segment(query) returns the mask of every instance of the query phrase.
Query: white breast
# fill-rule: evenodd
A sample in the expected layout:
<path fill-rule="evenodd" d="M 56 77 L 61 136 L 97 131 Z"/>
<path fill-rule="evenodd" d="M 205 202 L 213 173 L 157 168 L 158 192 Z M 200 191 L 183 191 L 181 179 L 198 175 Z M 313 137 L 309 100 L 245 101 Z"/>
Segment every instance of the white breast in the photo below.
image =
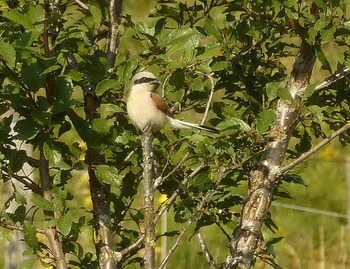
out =
<path fill-rule="evenodd" d="M 143 89 L 141 85 L 135 85 L 131 91 L 127 101 L 127 111 L 129 116 L 131 120 L 140 130 L 144 130 L 145 127 L 149 125 L 152 126 L 153 131 L 158 131 L 164 127 L 168 122 L 168 117 L 156 107 L 151 98 L 151 91 Z"/>

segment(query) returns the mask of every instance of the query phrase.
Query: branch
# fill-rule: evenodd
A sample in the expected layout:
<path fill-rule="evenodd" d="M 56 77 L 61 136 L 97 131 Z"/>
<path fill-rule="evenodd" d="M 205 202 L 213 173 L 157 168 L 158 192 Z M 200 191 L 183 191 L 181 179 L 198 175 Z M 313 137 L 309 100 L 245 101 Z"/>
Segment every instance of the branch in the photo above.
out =
<path fill-rule="evenodd" d="M 149 126 L 143 131 L 142 136 L 143 162 L 143 174 L 144 196 L 144 206 L 145 240 L 145 252 L 144 256 L 145 266 L 146 269 L 155 269 L 155 234 L 154 211 L 154 184 L 153 161 L 154 152 L 153 149 L 153 135 L 151 126 Z"/>
<path fill-rule="evenodd" d="M 13 224 L 5 223 L 7 222 L 0 221 L 0 226 L 7 229 L 14 231 L 19 231 L 23 232 L 23 227 Z M 45 234 L 46 234 L 46 231 L 42 229 L 35 229 L 36 233 Z"/>
<path fill-rule="evenodd" d="M 279 172 L 282 174 L 290 170 L 312 155 L 315 153 L 328 143 L 346 131 L 350 128 L 350 124 L 345 124 L 344 126 L 336 131 L 330 136 L 322 141 L 318 144 L 312 149 L 307 152 L 306 152 L 300 156 L 295 160 L 291 163 L 281 168 Z"/>
<path fill-rule="evenodd" d="M 319 92 L 345 77 L 350 74 L 350 68 L 345 68 L 333 74 L 321 82 L 318 83 L 315 89 L 315 92 Z"/>
<path fill-rule="evenodd" d="M 123 0 L 110 0 L 109 5 L 109 11 L 110 27 L 109 32 L 108 49 L 107 56 L 110 66 L 114 66 L 115 60 L 118 50 L 118 46 L 120 41 L 119 32 L 119 25 L 121 24 L 122 16 L 122 8 Z"/>
<path fill-rule="evenodd" d="M 213 257 L 209 251 L 203 236 L 201 232 L 200 231 L 197 233 L 197 237 L 198 239 L 203 252 L 206 259 L 209 264 L 211 269 L 217 269 L 217 266 L 215 260 L 214 261 Z"/>
<path fill-rule="evenodd" d="M 2 169 L 6 174 L 5 176 L 9 178 L 13 178 L 16 180 L 20 182 L 26 187 L 35 193 L 42 195 L 42 189 L 34 182 L 29 178 L 25 176 L 20 176 L 16 174 L 11 174 L 7 169 L 3 167 Z"/>

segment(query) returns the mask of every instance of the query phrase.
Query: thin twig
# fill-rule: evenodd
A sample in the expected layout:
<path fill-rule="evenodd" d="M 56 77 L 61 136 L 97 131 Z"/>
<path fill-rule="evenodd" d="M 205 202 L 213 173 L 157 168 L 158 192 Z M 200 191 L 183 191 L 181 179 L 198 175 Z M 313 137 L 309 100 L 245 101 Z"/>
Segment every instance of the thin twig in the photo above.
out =
<path fill-rule="evenodd" d="M 74 0 L 79 6 L 86 10 L 89 10 L 89 6 L 81 1 L 79 0 Z"/>
<path fill-rule="evenodd" d="M 23 232 L 23 227 L 13 224 L 5 223 L 7 222 L 0 221 L 0 226 L 7 229 L 15 231 L 19 231 Z M 46 231 L 42 229 L 35 229 L 36 233 L 45 234 L 46 234 Z"/>
<path fill-rule="evenodd" d="M 328 143 L 346 131 L 350 128 L 350 124 L 347 123 L 341 128 L 334 132 L 332 135 L 318 143 L 314 148 L 303 154 L 291 163 L 285 166 L 280 169 L 280 174 L 282 174 L 290 170 L 315 153 Z"/>
<path fill-rule="evenodd" d="M 166 211 L 173 205 L 180 192 L 180 188 L 178 188 L 172 195 L 162 206 L 155 216 L 154 220 L 155 222 L 156 223 L 163 214 Z M 199 173 L 199 171 L 205 167 L 205 164 L 203 163 L 195 169 L 192 173 L 181 182 L 181 185 L 186 185 L 191 178 L 192 178 Z"/>
<path fill-rule="evenodd" d="M 164 269 L 164 268 L 168 261 L 171 256 L 178 246 L 179 246 L 182 239 L 185 233 L 188 228 L 188 226 L 186 226 L 180 233 L 176 241 L 169 251 L 165 258 L 163 259 L 161 265 L 157 268 L 160 269 Z"/>
<path fill-rule="evenodd" d="M 154 185 L 154 189 L 157 189 L 163 182 L 180 169 L 183 163 L 188 159 L 189 153 L 187 152 L 183 158 L 180 161 L 173 169 L 173 170 L 169 172 L 166 176 L 161 176 L 156 179 Z"/>
<path fill-rule="evenodd" d="M 217 266 L 215 260 L 214 261 L 213 257 L 209 251 L 209 250 L 203 236 L 201 232 L 200 231 L 197 233 L 197 237 L 199 241 L 201 247 L 205 257 L 210 266 L 211 269 L 217 269 Z"/>
<path fill-rule="evenodd" d="M 203 75 L 205 76 L 210 80 L 211 86 L 210 94 L 208 99 L 204 115 L 203 116 L 201 123 L 203 125 L 207 119 L 211 104 L 213 99 L 215 87 L 213 77 L 213 73 L 208 74 L 197 71 L 194 73 Z"/>
<path fill-rule="evenodd" d="M 338 71 L 330 76 L 324 80 L 318 83 L 315 89 L 315 92 L 319 92 L 324 89 L 328 87 L 332 84 L 342 79 L 348 75 L 350 74 L 350 68 L 345 68 L 343 69 Z"/>
<path fill-rule="evenodd" d="M 16 180 L 20 182 L 26 187 L 35 193 L 42 195 L 42 189 L 34 182 L 29 178 L 25 176 L 20 176 L 16 174 L 11 174 L 7 169 L 3 167 L 2 170 L 7 174 L 3 176 L 5 176 L 9 178 L 13 178 Z"/>

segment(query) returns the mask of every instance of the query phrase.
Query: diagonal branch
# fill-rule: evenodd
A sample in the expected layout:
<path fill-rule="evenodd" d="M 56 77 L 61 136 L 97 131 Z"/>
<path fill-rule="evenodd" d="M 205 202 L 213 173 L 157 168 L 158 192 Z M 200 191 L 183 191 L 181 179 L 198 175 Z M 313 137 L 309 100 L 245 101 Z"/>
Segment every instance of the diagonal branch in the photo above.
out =
<path fill-rule="evenodd" d="M 348 75 L 350 74 L 350 68 L 345 68 L 333 74 L 324 80 L 318 83 L 315 89 L 315 92 L 319 92 L 333 84 L 338 81 L 344 78 Z"/>
<path fill-rule="evenodd" d="M 306 152 L 300 156 L 295 160 L 291 163 L 281 168 L 279 172 L 282 174 L 289 171 L 290 170 L 318 151 L 319 150 L 324 146 L 340 135 L 346 131 L 350 128 L 350 124 L 347 123 L 341 128 L 336 131 L 330 136 L 327 138 L 323 140 L 312 149 L 307 152 Z"/>

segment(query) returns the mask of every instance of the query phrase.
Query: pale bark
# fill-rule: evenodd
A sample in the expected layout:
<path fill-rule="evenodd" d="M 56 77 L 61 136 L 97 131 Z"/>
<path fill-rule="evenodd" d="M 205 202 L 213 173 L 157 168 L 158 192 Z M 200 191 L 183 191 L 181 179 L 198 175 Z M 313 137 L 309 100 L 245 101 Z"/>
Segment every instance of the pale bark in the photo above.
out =
<path fill-rule="evenodd" d="M 230 254 L 227 259 L 225 268 L 238 268 L 242 269 L 251 268 L 255 258 L 254 254 L 263 241 L 261 230 L 272 200 L 273 192 L 284 156 L 297 119 L 300 111 L 300 101 L 307 86 L 308 86 L 315 60 L 315 54 L 314 50 L 307 42 L 303 41 L 299 53 L 296 58 L 291 74 L 288 87 L 290 93 L 294 101 L 282 99 L 279 102 L 276 111 L 276 119 L 271 129 L 270 136 L 270 141 L 267 145 L 257 168 L 251 172 L 249 183 L 249 193 L 242 209 L 240 221 L 234 232 L 230 247 Z"/>
<path fill-rule="evenodd" d="M 142 138 L 143 160 L 143 175 L 144 197 L 144 226 L 145 240 L 144 238 L 145 246 L 145 252 L 144 256 L 145 266 L 146 269 L 155 269 L 155 234 L 154 211 L 154 184 L 153 161 L 154 152 L 153 149 L 153 136 L 152 129 L 149 127 L 143 131 Z"/>

